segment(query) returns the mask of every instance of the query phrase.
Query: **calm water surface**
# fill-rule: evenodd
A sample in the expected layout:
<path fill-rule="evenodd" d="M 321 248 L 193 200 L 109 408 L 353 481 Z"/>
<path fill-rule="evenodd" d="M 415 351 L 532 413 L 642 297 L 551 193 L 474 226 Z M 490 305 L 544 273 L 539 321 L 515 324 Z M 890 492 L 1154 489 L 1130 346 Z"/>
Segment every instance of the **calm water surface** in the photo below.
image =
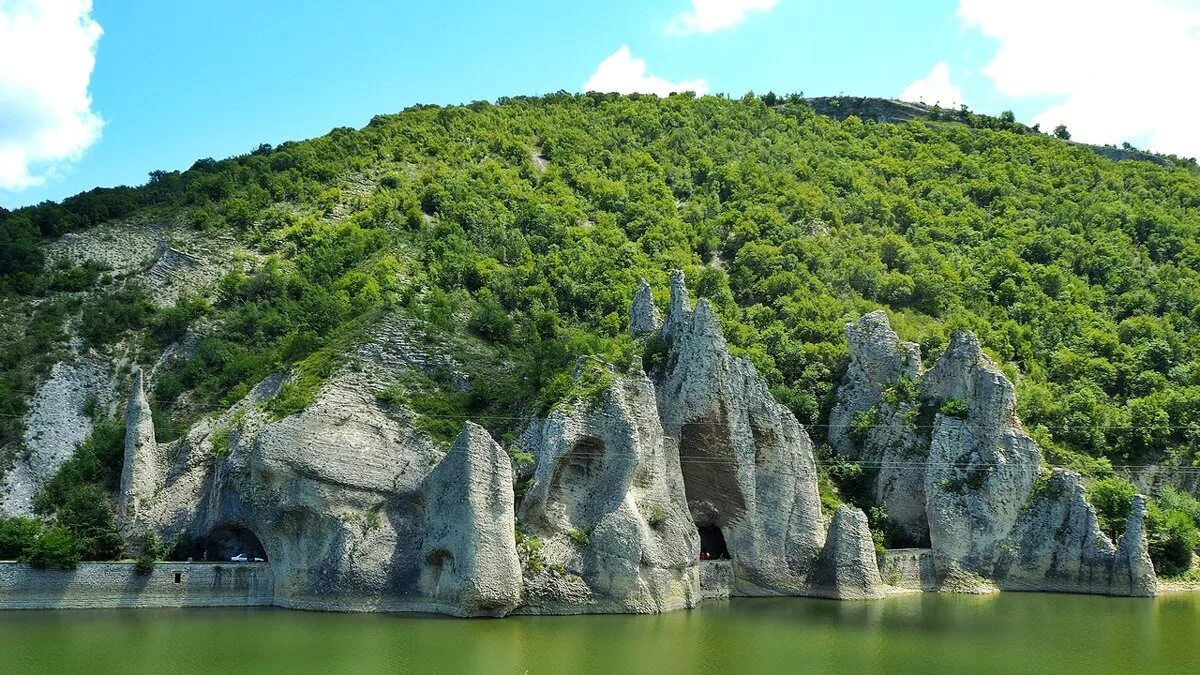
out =
<path fill-rule="evenodd" d="M 957 672 L 1200 673 L 1200 595 L 1139 599 L 1013 593 L 987 597 L 914 595 L 865 604 L 805 599 L 736 599 L 660 616 L 512 617 L 501 620 L 461 620 L 394 615 L 328 614 L 269 609 L 99 610 L 0 612 L 0 673 L 295 673 L 422 672 L 537 673 L 592 672 L 620 675 L 631 673 L 806 672 Z"/>

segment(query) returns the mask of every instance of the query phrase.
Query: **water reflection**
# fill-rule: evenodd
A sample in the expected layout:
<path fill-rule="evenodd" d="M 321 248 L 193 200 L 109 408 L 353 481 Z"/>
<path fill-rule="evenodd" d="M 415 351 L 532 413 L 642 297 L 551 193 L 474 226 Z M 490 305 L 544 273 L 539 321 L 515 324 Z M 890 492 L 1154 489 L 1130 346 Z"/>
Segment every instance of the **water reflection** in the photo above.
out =
<path fill-rule="evenodd" d="M 739 599 L 707 604 L 696 610 L 653 616 L 517 617 L 500 620 L 460 620 L 400 615 L 346 615 L 268 610 L 121 610 L 0 613 L 0 671 L 7 672 L 396 672 L 497 672 L 714 673 L 731 671 L 912 672 L 1196 672 L 1200 659 L 1200 597 L 1182 596 L 1146 599 L 1007 593 L 985 596 L 914 594 L 872 603 L 786 598 Z"/>

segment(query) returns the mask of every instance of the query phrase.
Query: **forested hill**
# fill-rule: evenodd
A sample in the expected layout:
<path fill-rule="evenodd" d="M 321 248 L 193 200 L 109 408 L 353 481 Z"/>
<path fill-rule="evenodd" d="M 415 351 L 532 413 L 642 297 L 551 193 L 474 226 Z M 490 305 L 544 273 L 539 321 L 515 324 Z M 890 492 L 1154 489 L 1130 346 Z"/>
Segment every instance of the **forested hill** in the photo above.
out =
<path fill-rule="evenodd" d="M 665 290 L 670 269 L 684 268 L 693 295 L 712 298 L 731 343 L 749 358 L 819 442 L 848 355 L 843 326 L 871 309 L 886 308 L 897 331 L 935 359 L 954 329 L 971 329 L 1017 384 L 1021 417 L 1052 460 L 1098 476 L 1132 463 L 1200 463 L 1200 174 L 1193 163 L 1116 162 L 1011 121 L 964 113 L 890 124 L 817 115 L 799 99 L 559 94 L 450 107 L 419 106 L 349 129 L 220 161 L 203 159 L 186 172 L 154 172 L 144 187 L 94 190 L 57 203 L 0 213 L 0 284 L 4 297 L 0 442 L 12 453 L 19 449 L 29 398 L 71 333 L 89 349 L 150 364 L 191 326 L 200 346 L 157 378 L 153 398 L 163 435 L 237 399 L 268 373 L 292 368 L 295 375 L 272 405 L 280 416 L 305 406 L 324 377 L 353 357 L 349 344 L 382 316 L 399 314 L 476 356 L 469 391 L 431 383 L 412 404 L 429 411 L 430 429 L 470 416 L 490 421 L 497 435 L 516 429 L 517 419 L 562 397 L 578 355 L 598 354 L 625 366 L 641 355 L 628 338 L 627 307 L 641 277 Z M 139 276 L 49 256 L 49 239 L 108 223 L 165 224 L 237 250 L 218 280 L 167 305 L 153 302 Z"/>

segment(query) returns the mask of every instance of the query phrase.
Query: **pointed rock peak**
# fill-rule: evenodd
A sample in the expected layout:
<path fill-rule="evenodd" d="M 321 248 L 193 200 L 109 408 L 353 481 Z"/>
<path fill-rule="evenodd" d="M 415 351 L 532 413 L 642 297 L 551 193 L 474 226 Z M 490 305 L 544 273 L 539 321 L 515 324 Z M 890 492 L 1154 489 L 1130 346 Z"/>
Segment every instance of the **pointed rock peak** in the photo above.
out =
<path fill-rule="evenodd" d="M 978 362 L 981 358 L 989 360 L 983 352 L 977 337 L 973 332 L 957 330 L 953 333 L 943 358 L 950 357 L 964 362 L 971 363 Z"/>
<path fill-rule="evenodd" d="M 914 378 L 919 374 L 921 363 L 919 346 L 914 343 L 902 341 L 892 328 L 885 312 L 876 310 L 845 326 L 845 332 L 850 348 L 853 368 L 859 370 L 862 377 L 877 386 L 892 382 L 902 373 Z"/>
<path fill-rule="evenodd" d="M 454 450 L 466 450 L 477 444 L 494 442 L 488 431 L 483 427 L 469 420 L 465 422 L 463 430 L 459 433 L 454 442 L 452 448 Z"/>
<path fill-rule="evenodd" d="M 130 390 L 126 412 L 126 422 L 127 426 L 126 433 L 127 438 L 139 435 L 138 427 L 147 423 L 152 425 L 151 410 L 145 395 L 143 370 L 139 367 L 135 367 L 132 374 Z M 154 438 L 151 433 L 150 440 Z"/>
<path fill-rule="evenodd" d="M 634 297 L 630 310 L 630 333 L 633 338 L 658 330 L 661 326 L 662 320 L 654 301 L 650 284 L 642 278 L 640 286 Z"/>
<path fill-rule="evenodd" d="M 680 333 L 690 320 L 691 312 L 690 301 L 686 286 L 683 272 L 679 270 L 672 270 L 671 274 L 669 307 L 662 331 L 664 338 L 671 339 Z"/>
<path fill-rule="evenodd" d="M 1154 596 L 1157 592 L 1157 577 L 1149 554 L 1145 520 L 1147 516 L 1147 501 L 1145 496 L 1139 494 L 1134 496 L 1131 511 L 1126 523 L 1125 531 L 1118 541 L 1114 567 L 1114 586 L 1120 586 L 1123 592 L 1128 583 L 1128 594 L 1135 596 Z"/>

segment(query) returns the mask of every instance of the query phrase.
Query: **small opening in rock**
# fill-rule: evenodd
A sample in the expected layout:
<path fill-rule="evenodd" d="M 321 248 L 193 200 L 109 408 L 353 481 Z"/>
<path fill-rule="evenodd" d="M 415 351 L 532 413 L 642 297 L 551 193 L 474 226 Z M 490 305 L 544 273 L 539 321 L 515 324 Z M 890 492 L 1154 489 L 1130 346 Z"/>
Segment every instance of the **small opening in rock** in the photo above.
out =
<path fill-rule="evenodd" d="M 179 584 L 183 583 L 182 582 L 182 573 L 180 572 L 175 572 L 174 575 L 174 583 Z"/>
<path fill-rule="evenodd" d="M 701 559 L 728 559 L 729 555 L 724 537 L 720 527 L 713 525 L 707 525 L 697 527 L 700 537 L 701 547 L 701 551 L 700 555 Z"/>

